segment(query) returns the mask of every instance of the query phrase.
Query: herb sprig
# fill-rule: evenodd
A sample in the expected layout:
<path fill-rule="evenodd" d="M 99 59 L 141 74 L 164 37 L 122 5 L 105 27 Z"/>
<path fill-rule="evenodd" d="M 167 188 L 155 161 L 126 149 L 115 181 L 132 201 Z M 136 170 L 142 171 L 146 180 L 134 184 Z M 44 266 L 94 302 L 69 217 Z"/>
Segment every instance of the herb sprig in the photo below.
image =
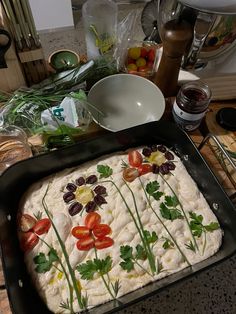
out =
<path fill-rule="evenodd" d="M 211 222 L 211 223 L 207 225 L 203 225 L 203 216 L 201 215 L 197 215 L 196 213 L 192 212 L 190 212 L 189 215 L 191 219 L 190 223 L 190 227 L 192 231 L 194 236 L 200 238 L 204 233 L 204 238 L 203 251 L 202 253 L 203 255 L 206 247 L 206 233 L 208 232 L 212 232 L 220 228 L 218 222 Z"/>
<path fill-rule="evenodd" d="M 37 265 L 35 269 L 36 272 L 40 273 L 44 273 L 48 271 L 52 268 L 54 262 L 58 262 L 59 260 L 58 254 L 57 253 L 55 249 L 51 248 L 48 254 L 47 253 L 48 259 L 44 253 L 40 253 L 36 256 L 33 259 L 34 263 Z"/>
<path fill-rule="evenodd" d="M 95 274 L 98 273 L 101 277 L 107 290 L 114 300 L 117 296 L 120 288 L 120 285 L 119 280 L 116 280 L 114 284 L 111 281 L 109 275 L 110 270 L 111 272 L 112 266 L 112 260 L 110 256 L 108 256 L 104 259 L 99 259 L 97 255 L 96 248 L 95 251 L 96 259 L 86 261 L 86 263 L 79 264 L 76 268 L 76 269 L 80 274 L 82 279 L 88 280 L 92 280 L 93 279 Z M 106 278 L 105 280 L 105 276 L 106 274 Z"/>

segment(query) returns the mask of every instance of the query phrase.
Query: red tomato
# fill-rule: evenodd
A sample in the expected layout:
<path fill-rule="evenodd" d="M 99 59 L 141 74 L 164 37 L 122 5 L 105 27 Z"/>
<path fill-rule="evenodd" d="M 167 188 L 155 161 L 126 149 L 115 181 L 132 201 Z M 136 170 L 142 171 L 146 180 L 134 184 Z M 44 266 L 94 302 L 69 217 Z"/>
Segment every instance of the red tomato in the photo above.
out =
<path fill-rule="evenodd" d="M 113 245 L 114 243 L 113 239 L 112 239 L 109 237 L 104 237 L 100 239 L 96 239 L 95 242 L 95 246 L 98 250 L 101 249 L 107 248 Z"/>
<path fill-rule="evenodd" d="M 123 179 L 128 182 L 131 182 L 135 180 L 139 175 L 138 169 L 134 168 L 124 168 L 123 173 Z"/>
<path fill-rule="evenodd" d="M 93 229 L 95 226 L 100 224 L 101 220 L 101 216 L 99 214 L 95 212 L 91 212 L 90 214 L 89 212 L 85 218 L 85 226 L 89 229 Z"/>
<path fill-rule="evenodd" d="M 110 232 L 111 234 L 111 228 L 106 224 L 100 224 L 96 226 L 93 229 L 93 234 L 98 238 L 102 238 L 109 234 Z"/>
<path fill-rule="evenodd" d="M 155 49 L 153 48 L 151 48 L 148 53 L 148 57 L 147 55 L 148 61 L 154 62 L 155 58 Z"/>
<path fill-rule="evenodd" d="M 150 69 L 145 65 L 146 66 L 142 66 L 138 67 L 138 72 L 148 72 Z"/>
<path fill-rule="evenodd" d="M 85 226 L 77 226 L 73 228 L 71 232 L 74 237 L 78 239 L 82 239 L 89 236 L 90 234 L 90 230 Z"/>
<path fill-rule="evenodd" d="M 25 232 L 24 234 L 23 232 L 20 241 L 20 245 L 21 249 L 25 252 L 32 250 L 38 243 L 39 242 L 39 238 L 32 232 Z"/>
<path fill-rule="evenodd" d="M 47 233 L 51 226 L 51 223 L 49 219 L 48 218 L 44 218 L 39 220 L 38 220 L 34 227 L 33 228 L 33 233 L 34 231 L 37 235 L 41 235 Z"/>
<path fill-rule="evenodd" d="M 87 236 L 87 237 L 78 240 L 76 245 L 78 250 L 87 251 L 94 247 L 94 240 L 91 236 Z"/>
<path fill-rule="evenodd" d="M 142 47 L 141 50 L 141 55 L 139 55 L 143 58 L 145 58 L 147 56 L 148 52 L 146 48 Z"/>
<path fill-rule="evenodd" d="M 153 68 L 154 62 L 152 61 L 148 61 L 147 63 L 147 67 L 149 70 Z"/>
<path fill-rule="evenodd" d="M 20 230 L 23 232 L 27 232 L 32 229 L 35 225 L 37 221 L 35 218 L 30 215 L 26 214 L 23 214 L 20 218 Z"/>
<path fill-rule="evenodd" d="M 140 165 L 138 169 L 139 173 L 140 176 L 146 174 L 150 172 L 152 172 L 152 165 L 144 163 L 145 164 Z"/>
<path fill-rule="evenodd" d="M 131 58 L 128 57 L 127 62 L 127 64 L 130 64 L 135 63 L 135 60 Z"/>
<path fill-rule="evenodd" d="M 138 151 L 134 150 L 132 151 L 130 151 L 128 155 L 129 164 L 133 167 L 139 167 L 142 163 L 143 159 L 141 154 Z"/>

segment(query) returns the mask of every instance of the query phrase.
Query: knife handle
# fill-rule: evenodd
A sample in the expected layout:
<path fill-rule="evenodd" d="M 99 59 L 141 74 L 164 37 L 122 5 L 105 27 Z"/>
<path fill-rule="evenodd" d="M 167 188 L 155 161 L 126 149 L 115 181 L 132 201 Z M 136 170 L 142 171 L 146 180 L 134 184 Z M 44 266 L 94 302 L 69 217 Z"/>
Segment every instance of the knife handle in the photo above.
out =
<path fill-rule="evenodd" d="M 3 45 L 3 44 L 0 43 L 0 68 L 7 68 L 7 65 L 5 59 L 5 55 L 6 51 L 10 48 L 12 40 L 11 41 L 11 37 L 9 33 L 5 30 L 0 28 L 0 35 L 3 35 L 7 37 L 8 39 L 7 43 Z"/>
<path fill-rule="evenodd" d="M 166 98 L 167 97 L 176 96 L 177 91 L 177 87 L 178 77 L 182 59 L 187 47 L 191 40 L 193 36 L 193 31 L 192 27 L 188 22 L 181 20 L 171 20 L 164 25 L 161 31 L 161 36 L 163 44 L 163 51 L 161 59 L 160 64 L 157 71 L 154 76 L 154 82 L 160 89 Z"/>

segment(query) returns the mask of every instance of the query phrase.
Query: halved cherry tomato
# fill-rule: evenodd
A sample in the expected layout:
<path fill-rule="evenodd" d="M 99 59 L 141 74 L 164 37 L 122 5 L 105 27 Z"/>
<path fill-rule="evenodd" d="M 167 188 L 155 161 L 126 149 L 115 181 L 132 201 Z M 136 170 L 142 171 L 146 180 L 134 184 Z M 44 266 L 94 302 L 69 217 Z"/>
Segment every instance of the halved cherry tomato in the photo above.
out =
<path fill-rule="evenodd" d="M 20 230 L 23 232 L 27 232 L 31 230 L 35 225 L 37 221 L 35 218 L 28 214 L 23 214 L 20 218 L 20 224 L 19 222 L 20 228 Z"/>
<path fill-rule="evenodd" d="M 37 235 L 41 235 L 45 233 L 47 233 L 51 226 L 51 223 L 49 219 L 48 218 L 44 218 L 38 221 L 37 222 L 33 228 L 33 230 Z"/>
<path fill-rule="evenodd" d="M 102 237 L 104 238 L 96 239 L 95 241 L 95 245 L 96 249 L 99 249 L 97 250 L 107 248 L 113 245 L 114 243 L 113 239 L 112 239 L 109 237 Z"/>
<path fill-rule="evenodd" d="M 85 226 L 89 229 L 93 229 L 95 226 L 100 224 L 101 220 L 101 216 L 99 214 L 95 212 L 91 212 L 90 214 L 89 212 L 85 218 Z"/>
<path fill-rule="evenodd" d="M 135 180 L 139 175 L 138 169 L 134 168 L 124 168 L 123 173 L 123 179 L 128 182 L 131 182 Z"/>
<path fill-rule="evenodd" d="M 136 150 L 132 150 L 134 151 L 130 151 L 128 155 L 129 164 L 133 167 L 139 167 L 142 163 L 143 159 L 141 154 Z"/>
<path fill-rule="evenodd" d="M 25 252 L 32 250 L 38 243 L 39 241 L 39 237 L 38 239 L 37 235 L 32 232 L 24 232 L 26 233 L 22 233 L 20 241 L 20 245 L 21 249 Z"/>
<path fill-rule="evenodd" d="M 138 169 L 139 174 L 140 176 L 146 174 L 150 172 L 152 172 L 152 165 L 150 164 L 143 163 L 145 164 L 140 165 Z"/>
<path fill-rule="evenodd" d="M 94 247 L 94 239 L 90 236 L 88 236 L 82 239 L 78 240 L 76 245 L 78 250 L 87 251 Z"/>
<path fill-rule="evenodd" d="M 73 228 L 71 232 L 74 237 L 78 239 L 82 239 L 88 237 L 90 234 L 90 230 L 85 226 L 77 226 Z"/>
<path fill-rule="evenodd" d="M 106 224 L 100 224 L 98 225 L 93 228 L 93 232 L 94 236 L 96 236 L 98 238 L 102 238 L 109 234 L 110 232 L 111 234 L 111 228 Z"/>

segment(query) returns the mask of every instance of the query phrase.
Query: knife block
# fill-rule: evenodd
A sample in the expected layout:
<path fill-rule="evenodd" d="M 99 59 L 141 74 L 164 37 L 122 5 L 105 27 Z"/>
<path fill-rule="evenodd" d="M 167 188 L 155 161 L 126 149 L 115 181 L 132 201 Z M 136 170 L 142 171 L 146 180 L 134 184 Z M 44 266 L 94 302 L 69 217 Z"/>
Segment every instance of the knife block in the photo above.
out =
<path fill-rule="evenodd" d="M 8 68 L 0 69 L 0 91 L 11 92 L 21 87 L 26 85 L 26 82 L 22 67 L 18 59 L 13 41 L 10 47 L 7 51 L 5 55 L 6 63 Z M 10 33 L 5 14 L 1 4 L 0 5 L 0 27 L 4 28 L 5 29 Z"/>

